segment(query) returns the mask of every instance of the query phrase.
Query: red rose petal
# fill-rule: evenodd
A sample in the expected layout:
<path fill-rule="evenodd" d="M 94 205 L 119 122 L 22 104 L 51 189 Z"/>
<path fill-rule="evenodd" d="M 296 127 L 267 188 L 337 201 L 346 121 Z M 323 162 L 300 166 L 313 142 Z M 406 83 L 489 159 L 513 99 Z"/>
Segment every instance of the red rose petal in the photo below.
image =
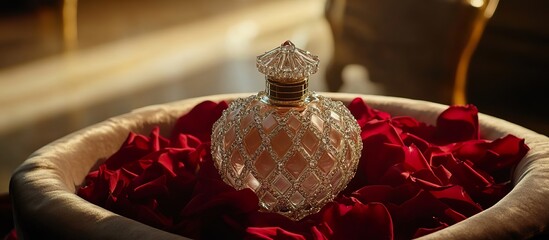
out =
<path fill-rule="evenodd" d="M 333 235 L 328 237 L 331 239 L 393 239 L 393 228 L 391 216 L 383 204 L 376 203 L 364 204 L 357 201 L 353 204 L 355 205 L 332 204 L 323 210 L 323 217 L 324 221 L 333 231 Z"/>
<path fill-rule="evenodd" d="M 379 184 L 389 185 L 390 186 L 396 187 L 410 182 L 412 177 L 412 173 L 406 170 L 405 167 L 401 164 L 396 164 L 388 169 L 385 173 L 380 179 L 380 183 Z"/>
<path fill-rule="evenodd" d="M 166 177 L 167 176 L 163 175 L 153 180 L 140 185 L 133 189 L 133 191 L 130 196 L 134 199 L 152 198 L 153 197 L 165 196 L 169 194 L 168 187 L 167 189 L 166 182 Z"/>
<path fill-rule="evenodd" d="M 469 160 L 473 162 L 477 165 L 483 165 L 483 160 L 486 156 L 487 152 L 489 148 L 490 142 L 486 140 L 471 140 L 458 145 L 455 145 L 452 151 L 455 157 L 464 161 Z"/>
<path fill-rule="evenodd" d="M 442 223 L 438 226 L 433 228 L 418 228 L 418 229 L 415 233 L 413 237 L 414 239 L 437 231 L 445 228 L 448 227 L 448 224 L 444 223 Z"/>
<path fill-rule="evenodd" d="M 372 121 L 364 126 L 361 134 L 361 138 L 365 141 L 375 142 L 378 144 L 383 143 L 387 143 L 400 145 L 404 145 L 396 129 L 391 125 L 389 121 Z"/>
<path fill-rule="evenodd" d="M 156 209 L 151 207 L 146 204 L 142 204 L 135 202 L 131 201 L 127 198 L 121 197 L 116 200 L 110 208 L 112 210 L 122 215 L 136 220 L 151 226 L 162 229 L 169 229 L 172 225 L 172 219 L 166 216 Z"/>
<path fill-rule="evenodd" d="M 236 191 L 231 187 L 221 181 L 214 179 L 199 179 L 195 187 L 195 192 L 193 197 L 190 201 L 184 208 L 181 213 L 184 216 L 189 216 L 205 214 L 216 214 L 233 212 L 236 213 L 244 213 L 253 211 L 258 209 L 259 200 L 253 191 L 247 188 L 242 190 Z"/>
<path fill-rule="evenodd" d="M 311 230 L 312 234 L 312 238 L 316 240 L 326 240 L 330 239 L 322 232 L 326 232 L 328 236 L 332 236 L 333 234 L 333 230 L 331 230 L 326 224 L 322 224 L 317 227 L 318 226 L 313 226 Z M 321 229 L 323 230 L 320 230 Z"/>
<path fill-rule="evenodd" d="M 479 130 L 478 115 L 478 111 L 476 107 L 472 105 L 467 105 L 465 106 L 451 106 L 440 114 L 437 120 L 435 134 L 435 138 L 438 143 L 444 144 L 479 139 L 480 134 Z"/>
<path fill-rule="evenodd" d="M 360 126 L 362 127 L 368 122 L 372 120 L 385 120 L 390 119 L 391 116 L 387 113 L 371 108 L 367 105 L 365 103 L 362 98 L 354 98 L 348 106 L 351 113 L 355 118 Z"/>
<path fill-rule="evenodd" d="M 221 117 L 222 111 L 228 108 L 228 104 L 224 101 L 217 103 L 209 101 L 205 101 L 195 106 L 191 111 L 184 115 L 179 118 L 176 122 L 171 134 L 172 141 L 175 141 L 175 139 L 179 138 L 179 134 L 189 134 L 194 136 L 199 139 L 203 142 L 209 142 L 211 137 L 211 130 L 215 121 Z"/>
<path fill-rule="evenodd" d="M 434 191 L 430 191 L 431 194 L 449 206 L 453 209 L 467 216 L 471 216 L 483 210 L 482 208 L 471 199 L 461 186 L 453 186 L 448 188 Z"/>
<path fill-rule="evenodd" d="M 164 230 L 195 238 L 327 239 L 407 239 L 424 235 L 458 222 L 492 205 L 504 196 L 513 187 L 509 184 L 510 172 L 529 150 L 523 140 L 510 135 L 493 141 L 479 139 L 477 108 L 473 106 L 450 107 L 439 116 L 436 128 L 409 117 L 391 117 L 388 113 L 373 109 L 366 105 L 359 97 L 351 102 L 349 109 L 362 128 L 363 151 L 356 174 L 347 187 L 334 201 L 324 206 L 320 212 L 306 217 L 299 221 L 293 221 L 279 214 L 258 211 L 258 198 L 249 188 L 237 191 L 222 181 L 210 155 L 210 142 L 211 127 L 227 107 L 226 103 L 203 102 L 177 120 L 170 139 L 162 137 L 158 128 L 153 129 L 149 136 L 130 133 L 120 149 L 86 177 L 84 185 L 79 188 L 78 194 L 89 201 L 125 216 Z"/>
<path fill-rule="evenodd" d="M 428 191 L 420 190 L 416 195 L 399 205 L 391 204 L 387 204 L 387 208 L 389 209 L 394 224 L 396 239 L 407 239 L 411 238 L 417 229 L 423 227 L 435 226 L 439 223 L 437 219 L 444 220 L 451 220 L 446 217 L 445 210 L 449 208 L 447 205 L 440 201 L 430 193 Z M 447 219 L 440 219 L 445 218 Z"/>
<path fill-rule="evenodd" d="M 464 160 L 469 160 L 475 164 L 478 168 L 491 175 L 498 183 L 507 181 L 510 177 L 512 167 L 516 166 L 521 159 L 525 156 L 529 149 L 524 143 L 524 140 L 511 135 L 506 136 L 495 140 L 491 142 L 485 140 L 471 141 L 465 142 L 455 147 L 454 153 L 457 158 Z"/>
<path fill-rule="evenodd" d="M 303 226 L 292 220 L 282 215 L 277 213 L 267 212 L 255 212 L 248 215 L 248 221 L 251 225 L 249 226 L 260 227 L 279 226 L 290 231 L 296 232 L 300 232 L 308 230 L 307 226 Z"/>
<path fill-rule="evenodd" d="M 150 137 L 150 149 L 154 151 L 158 151 L 163 148 L 168 146 L 169 142 L 169 140 L 161 136 L 160 137 L 160 132 L 159 127 L 155 127 L 151 132 Z"/>
<path fill-rule="evenodd" d="M 381 203 L 392 203 L 398 205 L 403 203 L 413 197 L 417 195 L 420 190 L 417 186 L 408 183 L 397 187 L 393 187 L 385 185 L 369 185 L 362 188 L 352 193 L 352 196 L 358 200 L 363 203 L 372 203 L 376 202 Z"/>
<path fill-rule="evenodd" d="M 201 143 L 200 139 L 192 135 L 186 134 L 179 134 L 174 142 L 173 140 L 170 147 L 181 148 L 197 148 Z"/>
<path fill-rule="evenodd" d="M 119 169 L 120 167 L 128 162 L 135 161 L 148 154 L 152 152 L 153 150 L 149 148 L 149 138 L 141 135 L 130 133 L 128 137 L 119 150 L 110 157 L 105 161 L 105 165 L 110 169 Z"/>
<path fill-rule="evenodd" d="M 511 135 L 508 135 L 502 138 L 497 139 L 491 143 L 489 147 L 491 151 L 495 152 L 499 157 L 499 161 L 493 163 L 495 166 L 495 168 L 506 168 L 516 164 L 525 156 L 529 149 L 529 147 L 525 144 L 525 140 L 516 137 Z"/>
<path fill-rule="evenodd" d="M 15 240 L 19 239 L 17 235 L 17 232 L 15 228 L 11 230 L 4 238 L 4 240 Z"/>
<path fill-rule="evenodd" d="M 273 240 L 277 239 L 286 240 L 303 240 L 307 239 L 304 236 L 290 232 L 278 227 L 264 227 L 260 228 L 256 227 L 250 227 L 246 229 L 247 234 L 248 234 L 245 239 L 260 239 Z"/>
<path fill-rule="evenodd" d="M 425 180 L 433 177 L 431 176 L 433 175 L 431 171 L 423 170 L 422 171 L 414 173 L 409 179 L 411 182 L 415 183 L 419 186 L 424 189 L 429 190 L 444 188 L 445 186 L 441 185 L 440 181 L 437 180 L 439 179 L 429 180 Z"/>
<path fill-rule="evenodd" d="M 414 145 L 418 147 L 422 153 L 423 152 L 424 152 L 428 150 L 428 149 L 431 145 L 429 142 L 415 135 L 405 132 L 404 131 L 401 135 L 401 137 L 405 145 L 408 146 Z"/>
<path fill-rule="evenodd" d="M 409 147 L 403 147 L 404 157 L 404 164 L 408 166 L 407 167 L 411 168 L 412 171 L 417 171 L 425 169 L 430 170 L 430 167 L 423 155 L 415 145 L 413 145 Z"/>
<path fill-rule="evenodd" d="M 437 176 L 437 178 L 443 186 L 448 185 L 452 176 L 452 173 L 445 168 L 445 167 L 441 165 L 439 166 L 433 166 L 432 169 L 433 173 Z"/>
<path fill-rule="evenodd" d="M 386 185 L 368 185 L 352 193 L 352 196 L 356 198 L 361 202 L 365 203 L 376 202 L 393 202 L 394 188 L 390 186 Z"/>
<path fill-rule="evenodd" d="M 510 181 L 505 183 L 497 184 L 493 184 L 489 186 L 476 191 L 470 191 L 469 193 L 473 199 L 480 204 L 483 208 L 487 208 L 492 206 L 507 194 L 512 188 Z"/>
<path fill-rule="evenodd" d="M 466 162 L 459 162 L 454 165 L 444 165 L 452 174 L 452 178 L 454 182 L 463 186 L 467 188 L 471 188 L 489 186 L 493 181 L 487 178 L 481 173 L 473 168 L 470 163 Z"/>
<path fill-rule="evenodd" d="M 395 127 L 402 129 L 406 134 L 410 134 L 416 136 L 420 139 L 424 139 L 431 142 L 435 134 L 436 128 L 432 126 L 419 121 L 411 117 L 403 116 L 399 117 L 395 117 L 391 119 L 391 121 Z"/>
<path fill-rule="evenodd" d="M 179 168 L 181 167 L 180 164 L 182 165 L 183 164 L 172 157 L 172 156 L 178 154 L 173 153 L 174 151 L 175 150 L 171 149 L 171 155 L 170 152 L 165 152 L 159 155 L 157 163 L 162 167 L 170 177 L 175 177 L 176 175 L 175 171 Z M 177 153 L 192 151 L 191 149 L 186 149 L 182 151 L 177 151 Z"/>

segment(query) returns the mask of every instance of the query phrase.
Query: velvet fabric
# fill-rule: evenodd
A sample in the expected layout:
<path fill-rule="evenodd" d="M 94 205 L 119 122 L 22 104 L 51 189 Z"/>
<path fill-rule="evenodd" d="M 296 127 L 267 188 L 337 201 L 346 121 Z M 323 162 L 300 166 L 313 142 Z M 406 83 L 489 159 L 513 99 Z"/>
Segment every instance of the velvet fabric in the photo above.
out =
<path fill-rule="evenodd" d="M 131 113 L 115 117 L 62 138 L 38 150 L 15 171 L 10 184 L 10 193 L 13 199 L 14 214 L 18 236 L 24 239 L 58 238 L 63 239 L 185 239 L 179 236 L 162 231 L 118 215 L 90 203 L 75 195 L 76 188 L 81 185 L 88 172 L 115 152 L 125 140 L 130 131 L 146 135 L 156 126 L 160 126 L 161 134 L 168 135 L 177 118 L 200 102 L 207 100 L 220 101 L 246 96 L 251 94 L 230 94 L 191 99 L 167 104 L 151 106 L 136 110 Z M 503 120 L 481 114 L 479 118 L 482 137 L 488 139 L 495 139 L 511 134 L 524 139 L 531 149 L 515 170 L 513 178 L 515 187 L 509 194 L 492 207 L 463 221 L 439 231 L 422 237 L 422 239 L 518 239 L 527 238 L 546 230 L 549 220 L 549 206 L 545 203 L 549 197 L 549 138 Z M 362 95 L 361 97 L 371 106 L 394 115 L 407 115 L 428 123 L 435 123 L 437 116 L 448 106 L 427 102 L 398 98 Z M 359 95 L 349 94 L 324 93 L 325 96 L 348 103 Z"/>

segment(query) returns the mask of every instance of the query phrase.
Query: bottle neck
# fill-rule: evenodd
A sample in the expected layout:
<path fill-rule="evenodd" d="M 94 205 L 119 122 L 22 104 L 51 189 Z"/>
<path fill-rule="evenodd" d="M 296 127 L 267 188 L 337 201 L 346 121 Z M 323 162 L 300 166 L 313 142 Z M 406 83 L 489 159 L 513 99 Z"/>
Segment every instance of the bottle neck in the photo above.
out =
<path fill-rule="evenodd" d="M 267 77 L 266 82 L 266 92 L 268 97 L 270 101 L 276 105 L 297 105 L 301 104 L 305 97 L 308 90 L 308 79 L 303 79 L 302 81 L 289 83 L 284 83 L 279 80 L 274 80 Z"/>

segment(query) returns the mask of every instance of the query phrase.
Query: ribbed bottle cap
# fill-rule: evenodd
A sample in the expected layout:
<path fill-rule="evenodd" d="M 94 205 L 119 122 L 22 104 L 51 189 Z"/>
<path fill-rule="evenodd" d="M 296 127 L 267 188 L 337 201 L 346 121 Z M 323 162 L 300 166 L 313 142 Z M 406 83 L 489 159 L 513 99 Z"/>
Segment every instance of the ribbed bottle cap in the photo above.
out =
<path fill-rule="evenodd" d="M 313 55 L 309 52 L 295 47 L 295 46 L 290 40 L 286 41 L 280 46 L 257 57 L 256 65 L 259 71 L 264 74 L 272 81 L 283 83 L 294 83 L 301 82 L 318 71 L 319 61 L 318 56 Z"/>

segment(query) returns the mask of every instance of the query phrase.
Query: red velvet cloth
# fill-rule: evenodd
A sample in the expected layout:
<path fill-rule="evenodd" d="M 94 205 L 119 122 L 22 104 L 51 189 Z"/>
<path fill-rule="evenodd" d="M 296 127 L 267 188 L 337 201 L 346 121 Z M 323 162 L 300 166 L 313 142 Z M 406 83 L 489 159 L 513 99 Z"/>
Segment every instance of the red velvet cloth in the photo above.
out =
<path fill-rule="evenodd" d="M 223 182 L 213 164 L 210 152 L 210 137 L 212 125 L 227 107 L 226 103 L 203 102 L 178 120 L 169 138 L 161 136 L 156 128 L 147 136 L 131 133 L 121 148 L 94 171 L 90 172 L 77 195 L 91 202 L 119 214 L 161 229 L 195 239 L 405 239 L 424 235 L 451 225 L 477 213 L 492 205 L 504 196 L 512 186 L 510 179 L 511 171 L 528 150 L 523 140 L 511 135 L 491 141 L 480 138 L 477 111 L 475 106 L 451 107 L 441 113 L 434 127 L 408 117 L 392 117 L 387 113 L 370 108 L 358 97 L 348 106 L 362 129 L 363 150 L 356 176 L 335 200 L 323 207 L 321 211 L 296 222 L 278 214 L 258 211 L 258 198 L 250 189 L 236 190 Z"/>

